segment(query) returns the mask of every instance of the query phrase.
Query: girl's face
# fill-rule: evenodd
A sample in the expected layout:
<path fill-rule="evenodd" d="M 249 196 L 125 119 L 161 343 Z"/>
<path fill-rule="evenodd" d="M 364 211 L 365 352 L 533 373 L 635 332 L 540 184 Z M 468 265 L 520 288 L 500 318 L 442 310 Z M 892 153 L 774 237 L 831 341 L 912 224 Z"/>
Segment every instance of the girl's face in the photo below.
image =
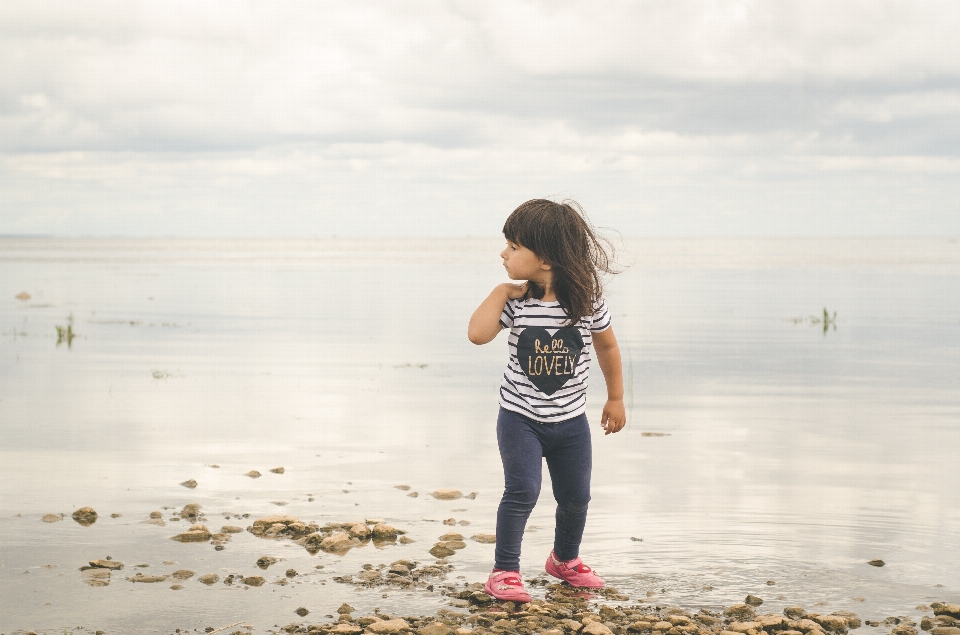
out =
<path fill-rule="evenodd" d="M 500 254 L 508 276 L 511 280 L 528 280 L 543 283 L 545 278 L 549 276 L 550 265 L 546 264 L 544 260 L 529 249 L 514 242 L 508 240 L 506 247 Z"/>

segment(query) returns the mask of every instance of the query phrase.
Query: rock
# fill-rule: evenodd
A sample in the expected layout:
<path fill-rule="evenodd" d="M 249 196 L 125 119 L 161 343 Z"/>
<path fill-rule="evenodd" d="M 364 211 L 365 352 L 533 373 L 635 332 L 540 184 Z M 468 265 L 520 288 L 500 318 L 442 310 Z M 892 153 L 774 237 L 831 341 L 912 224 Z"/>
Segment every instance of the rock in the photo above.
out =
<path fill-rule="evenodd" d="M 418 492 L 417 492 L 413 491 L 415 492 L 410 492 L 407 496 L 412 498 L 416 498 L 419 496 Z"/>
<path fill-rule="evenodd" d="M 784 625 L 786 620 L 782 616 L 770 614 L 758 617 L 756 621 L 757 621 L 762 629 L 768 631 L 781 629 Z"/>
<path fill-rule="evenodd" d="M 377 539 L 385 539 L 394 538 L 401 532 L 389 525 L 382 523 L 373 526 L 372 533 L 373 537 Z"/>
<path fill-rule="evenodd" d="M 253 526 L 256 528 L 266 529 L 274 525 L 280 524 L 285 528 L 290 525 L 299 523 L 302 524 L 298 518 L 288 515 L 281 515 L 271 515 L 260 518 L 254 521 Z"/>
<path fill-rule="evenodd" d="M 875 559 L 875 560 L 868 561 L 867 564 L 876 567 L 882 567 L 886 564 L 883 560 L 879 559 Z"/>
<path fill-rule="evenodd" d="M 850 611 L 835 611 L 832 615 L 843 617 L 847 622 L 847 628 L 852 630 L 860 628 L 862 624 L 860 617 L 857 614 Z"/>
<path fill-rule="evenodd" d="M 330 552 L 346 551 L 353 547 L 355 543 L 351 539 L 347 533 L 339 532 L 326 537 L 321 541 L 320 548 L 325 551 Z"/>
<path fill-rule="evenodd" d="M 197 487 L 197 483 L 194 479 L 190 479 L 179 484 L 182 486 L 188 488 L 193 489 Z"/>
<path fill-rule="evenodd" d="M 114 519 L 122 517 L 122 514 L 118 513 L 112 513 L 111 512 L 110 517 Z"/>
<path fill-rule="evenodd" d="M 102 559 L 95 560 L 89 561 L 89 566 L 95 568 L 99 568 L 113 570 L 118 570 L 123 569 L 124 565 L 118 561 Z"/>
<path fill-rule="evenodd" d="M 344 603 L 337 609 L 337 613 L 341 615 L 348 615 L 357 609 L 346 603 Z"/>
<path fill-rule="evenodd" d="M 192 530 L 170 537 L 173 540 L 186 543 L 189 542 L 206 542 L 212 539 L 212 534 L 206 530 Z"/>
<path fill-rule="evenodd" d="M 430 554 L 437 558 L 443 558 L 454 555 L 455 551 L 445 546 L 441 543 L 436 543 L 429 551 Z"/>
<path fill-rule="evenodd" d="M 438 489 L 431 494 L 435 499 L 442 500 L 455 500 L 460 498 L 464 495 L 459 490 L 451 489 Z"/>
<path fill-rule="evenodd" d="M 807 613 L 802 607 L 796 606 L 789 606 L 782 609 L 785 616 L 793 620 L 800 619 Z"/>
<path fill-rule="evenodd" d="M 451 540 L 447 541 L 441 541 L 435 544 L 453 550 L 459 550 L 465 548 L 466 544 L 461 540 Z"/>
<path fill-rule="evenodd" d="M 42 522 L 49 523 L 58 522 L 62 520 L 62 515 L 56 514 L 47 514 L 42 517 Z"/>
<path fill-rule="evenodd" d="M 188 570 L 182 569 L 173 572 L 170 576 L 178 580 L 186 580 L 194 576 L 195 572 Z"/>
<path fill-rule="evenodd" d="M 251 470 L 251 471 L 245 474 L 245 476 L 247 476 L 251 478 L 259 478 L 261 475 L 261 473 L 255 470 Z"/>
<path fill-rule="evenodd" d="M 750 594 L 745 597 L 744 603 L 754 607 L 759 606 L 763 604 L 763 600 L 757 596 Z"/>
<path fill-rule="evenodd" d="M 439 537 L 439 541 L 463 541 L 464 539 L 462 535 L 458 533 L 452 532 L 448 532 Z"/>
<path fill-rule="evenodd" d="M 214 573 L 205 574 L 198 577 L 197 581 L 207 585 L 213 585 L 219 581 L 219 575 Z"/>
<path fill-rule="evenodd" d="M 191 503 L 184 506 L 179 515 L 183 518 L 194 519 L 198 517 L 200 513 L 201 506 L 195 503 Z"/>
<path fill-rule="evenodd" d="M 243 528 L 236 526 L 225 525 L 221 528 L 220 532 L 226 534 L 230 534 L 239 533 L 243 532 Z"/>
<path fill-rule="evenodd" d="M 456 525 L 456 519 L 454 518 L 450 518 L 442 521 L 443 524 L 446 525 L 452 526 Z"/>
<path fill-rule="evenodd" d="M 277 467 L 270 470 L 268 470 L 272 473 L 279 474 L 284 474 L 285 472 L 285 468 L 283 467 Z"/>
<path fill-rule="evenodd" d="M 463 497 L 472 500 L 476 499 L 478 492 L 474 491 L 469 494 Z"/>
<path fill-rule="evenodd" d="M 956 627 L 948 626 L 938 626 L 933 628 L 929 632 L 933 635 L 960 635 L 960 628 Z"/>
<path fill-rule="evenodd" d="M 269 556 L 262 556 L 256 561 L 256 565 L 263 570 L 265 570 L 270 566 L 276 563 L 278 560 L 277 558 Z"/>
<path fill-rule="evenodd" d="M 412 488 L 408 485 L 398 485 L 393 487 L 395 487 L 395 488 L 403 491 L 407 491 L 411 489 Z"/>
<path fill-rule="evenodd" d="M 149 514 L 149 518 L 154 519 L 161 519 L 163 514 L 159 511 L 153 511 Z"/>
<path fill-rule="evenodd" d="M 183 589 L 183 585 L 179 584 L 174 584 L 170 586 L 171 590 L 179 590 Z"/>
<path fill-rule="evenodd" d="M 243 583 L 249 586 L 259 587 L 266 583 L 266 581 L 263 577 L 259 576 L 252 576 L 243 578 Z"/>
<path fill-rule="evenodd" d="M 401 536 L 398 541 L 402 544 L 410 544 L 416 542 L 414 539 L 410 538 L 407 536 Z"/>
<path fill-rule="evenodd" d="M 756 614 L 752 607 L 751 607 L 746 604 L 737 604 L 727 608 L 724 612 L 725 617 L 739 621 L 752 621 L 756 616 Z"/>
<path fill-rule="evenodd" d="M 434 622 L 420 627 L 417 631 L 417 635 L 453 635 L 453 629 L 445 624 L 437 622 Z"/>
<path fill-rule="evenodd" d="M 73 512 L 72 517 L 74 521 L 83 526 L 89 526 L 95 523 L 98 517 L 98 515 L 96 511 L 90 507 L 82 507 Z"/>
<path fill-rule="evenodd" d="M 471 539 L 479 543 L 488 544 L 496 544 L 496 538 L 495 534 L 477 534 L 471 537 Z"/>
<path fill-rule="evenodd" d="M 759 622 L 751 621 L 736 621 L 727 626 L 727 630 L 736 633 L 748 633 L 752 631 L 755 632 L 761 629 L 761 626 Z"/>
<path fill-rule="evenodd" d="M 921 620 L 920 624 L 920 628 L 925 631 L 929 631 L 936 625 L 928 616 L 924 616 Z"/>
<path fill-rule="evenodd" d="M 286 577 L 291 578 L 295 577 L 299 574 L 296 570 L 291 568 L 286 571 L 285 574 Z"/>
<path fill-rule="evenodd" d="M 824 628 L 825 630 L 835 632 L 845 632 L 848 628 L 847 619 L 843 617 L 834 615 L 810 615 L 809 618 Z"/>
<path fill-rule="evenodd" d="M 15 298 L 16 299 L 23 301 L 30 300 L 31 296 L 28 292 L 24 291 L 16 295 Z"/>
<path fill-rule="evenodd" d="M 582 631 L 581 631 L 583 635 L 613 635 L 613 631 L 601 622 L 590 622 L 589 624 L 585 625 Z"/>
<path fill-rule="evenodd" d="M 956 604 L 951 604 L 939 603 L 935 605 L 931 604 L 934 610 L 934 614 L 937 616 L 945 615 L 960 619 L 960 605 Z"/>
<path fill-rule="evenodd" d="M 394 619 L 371 623 L 366 629 L 379 634 L 387 634 L 398 633 L 405 630 L 411 629 L 409 625 L 405 620 L 398 618 Z"/>
<path fill-rule="evenodd" d="M 127 577 L 126 579 L 132 582 L 147 583 L 156 583 L 165 581 L 170 576 L 164 575 L 145 575 L 141 573 L 137 573 L 136 575 L 131 577 Z"/>
<path fill-rule="evenodd" d="M 348 623 L 339 623 L 333 628 L 326 632 L 341 635 L 359 635 L 363 632 L 362 628 L 356 625 Z"/>
<path fill-rule="evenodd" d="M 300 607 L 295 610 L 295 613 L 301 617 L 304 617 L 310 613 L 310 611 L 304 607 Z"/>
<path fill-rule="evenodd" d="M 372 533 L 371 529 L 364 524 L 358 523 L 349 528 L 349 535 L 355 538 L 362 539 L 366 539 L 370 537 Z"/>
<path fill-rule="evenodd" d="M 648 621 L 643 620 L 639 620 L 634 622 L 627 627 L 628 632 L 648 632 L 652 630 L 652 623 Z"/>

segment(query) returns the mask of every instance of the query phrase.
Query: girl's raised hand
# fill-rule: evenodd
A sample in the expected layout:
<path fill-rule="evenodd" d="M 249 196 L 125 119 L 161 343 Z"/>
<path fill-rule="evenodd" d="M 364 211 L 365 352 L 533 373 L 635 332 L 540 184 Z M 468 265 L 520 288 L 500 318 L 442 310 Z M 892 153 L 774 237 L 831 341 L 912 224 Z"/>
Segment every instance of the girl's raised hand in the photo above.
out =
<path fill-rule="evenodd" d="M 604 406 L 601 417 L 601 426 L 605 431 L 605 435 L 618 432 L 626 425 L 626 414 L 623 400 L 618 400 L 608 399 Z"/>

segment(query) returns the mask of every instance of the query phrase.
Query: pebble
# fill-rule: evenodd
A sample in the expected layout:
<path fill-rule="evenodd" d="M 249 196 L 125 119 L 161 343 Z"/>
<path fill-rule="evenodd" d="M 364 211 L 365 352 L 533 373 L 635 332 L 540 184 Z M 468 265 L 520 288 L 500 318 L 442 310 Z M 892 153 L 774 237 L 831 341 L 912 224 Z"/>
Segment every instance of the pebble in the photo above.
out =
<path fill-rule="evenodd" d="M 172 540 L 186 543 L 189 542 L 206 542 L 212 539 L 212 535 L 207 529 L 197 530 L 192 529 L 188 531 L 171 537 Z"/>
<path fill-rule="evenodd" d="M 251 478 L 259 478 L 261 475 L 260 471 L 252 470 L 251 471 L 245 474 L 245 476 L 247 476 Z"/>
<path fill-rule="evenodd" d="M 95 568 L 99 568 L 113 570 L 118 570 L 123 569 L 124 565 L 122 562 L 111 560 L 99 559 L 95 560 L 89 561 L 89 566 Z"/>
<path fill-rule="evenodd" d="M 344 603 L 337 609 L 337 613 L 341 615 L 346 615 L 351 613 L 357 609 L 346 603 Z"/>
<path fill-rule="evenodd" d="M 28 292 L 25 291 L 20 293 L 15 296 L 16 299 L 24 301 L 28 300 L 32 297 L 31 296 Z"/>
<path fill-rule="evenodd" d="M 170 576 L 178 580 L 186 580 L 194 576 L 195 572 L 188 570 L 182 569 L 173 572 Z"/>
<path fill-rule="evenodd" d="M 764 601 L 760 597 L 750 594 L 748 594 L 745 599 L 744 602 L 749 605 L 754 607 L 762 605 Z"/>
<path fill-rule="evenodd" d="M 439 539 L 441 541 L 463 541 L 464 537 L 460 534 L 455 532 L 449 532 L 440 536 Z"/>
<path fill-rule="evenodd" d="M 301 617 L 304 617 L 310 613 L 310 611 L 304 607 L 301 606 L 295 610 L 295 613 Z"/>
<path fill-rule="evenodd" d="M 270 566 L 278 562 L 277 558 L 270 556 L 261 556 L 256 562 L 256 564 L 260 569 L 265 570 Z"/>
<path fill-rule="evenodd" d="M 149 583 L 154 583 L 166 581 L 169 576 L 165 575 L 145 575 L 141 573 L 137 573 L 136 575 L 131 577 L 127 577 L 126 579 L 132 582 Z"/>
<path fill-rule="evenodd" d="M 200 513 L 201 506 L 196 503 L 191 503 L 184 506 L 179 515 L 183 518 L 189 518 L 191 519 L 199 517 Z"/>
<path fill-rule="evenodd" d="M 89 526 L 95 523 L 98 517 L 98 515 L 96 511 L 90 507 L 82 507 L 73 512 L 72 517 L 74 521 L 83 526 Z"/>
<path fill-rule="evenodd" d="M 215 573 L 211 573 L 209 574 L 205 574 L 198 577 L 197 581 L 207 585 L 212 585 L 218 582 L 220 579 L 219 575 Z"/>
<path fill-rule="evenodd" d="M 284 474 L 285 472 L 285 468 L 283 467 L 277 467 L 270 470 L 268 470 L 272 473 L 279 474 Z"/>
<path fill-rule="evenodd" d="M 876 567 L 882 567 L 886 564 L 883 560 L 879 559 L 873 559 L 875 560 L 868 561 L 867 564 Z"/>
<path fill-rule="evenodd" d="M 462 498 L 463 494 L 459 490 L 451 489 L 438 489 L 431 494 L 435 499 L 442 500 L 454 500 Z"/>
<path fill-rule="evenodd" d="M 42 521 L 46 523 L 50 523 L 57 522 L 61 521 L 63 519 L 62 515 L 58 514 L 47 514 L 42 517 Z"/>
<path fill-rule="evenodd" d="M 477 534 L 471 537 L 471 539 L 477 542 L 485 544 L 496 544 L 496 538 L 495 534 Z"/>
<path fill-rule="evenodd" d="M 408 485 L 396 485 L 395 488 L 403 491 L 407 491 L 411 489 L 412 488 Z"/>
<path fill-rule="evenodd" d="M 243 532 L 243 528 L 236 526 L 225 525 L 221 527 L 220 532 L 224 534 L 228 534 L 241 533 Z"/>
<path fill-rule="evenodd" d="M 192 489 L 196 488 L 198 484 L 196 480 L 192 479 L 190 479 L 179 484 L 181 485 L 181 486 Z"/>
<path fill-rule="evenodd" d="M 402 631 L 409 630 L 410 626 L 408 622 L 399 618 L 375 622 L 367 626 L 367 630 L 380 634 L 387 634 L 398 633 Z"/>
<path fill-rule="evenodd" d="M 383 539 L 396 538 L 401 532 L 395 528 L 384 523 L 380 523 L 373 527 L 372 532 L 373 537 L 379 539 Z"/>
<path fill-rule="evenodd" d="M 243 578 L 243 583 L 249 586 L 259 587 L 266 583 L 265 577 L 257 576 L 251 576 Z"/>

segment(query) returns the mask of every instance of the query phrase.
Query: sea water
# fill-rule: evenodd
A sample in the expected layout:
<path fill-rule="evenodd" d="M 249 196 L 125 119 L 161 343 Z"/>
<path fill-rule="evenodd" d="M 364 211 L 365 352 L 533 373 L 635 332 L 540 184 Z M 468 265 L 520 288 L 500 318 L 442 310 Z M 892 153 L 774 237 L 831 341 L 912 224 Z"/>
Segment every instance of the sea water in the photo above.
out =
<path fill-rule="evenodd" d="M 468 540 L 473 534 L 492 533 L 503 479 L 495 438 L 498 387 L 507 357 L 505 337 L 478 348 L 466 340 L 466 323 L 473 309 L 503 277 L 499 240 L 105 240 L 1 239 L 0 249 L 0 631 L 74 629 L 156 633 L 243 622 L 261 633 L 296 620 L 301 605 L 319 622 L 347 601 L 362 615 L 378 607 L 391 614 L 430 614 L 450 601 L 438 592 L 356 588 L 333 579 L 401 558 L 430 564 L 429 548 L 447 530 L 463 533 L 469 546 L 451 557 L 450 583 L 482 582 L 493 563 L 493 546 Z M 625 271 L 608 282 L 607 297 L 623 359 L 629 425 L 619 434 L 604 436 L 598 422 L 606 390 L 598 367 L 592 374 L 588 413 L 594 428 L 593 497 L 581 555 L 632 603 L 719 608 L 758 594 L 772 613 L 797 604 L 822 613 L 846 608 L 868 619 L 922 614 L 917 605 L 960 599 L 960 495 L 960 244 L 951 239 L 625 240 L 619 255 Z M 382 517 L 417 542 L 312 555 L 294 544 L 237 533 L 224 549 L 169 540 L 189 523 L 141 524 L 156 509 L 167 518 L 190 501 L 202 504 L 211 530 L 280 512 L 318 523 Z M 301 573 L 291 585 L 239 586 L 127 582 L 135 571 L 160 575 L 184 568 L 202 573 L 261 575 L 274 582 L 290 567 Z M 524 539 L 522 571 L 529 579 L 541 573 L 552 543 L 553 503 L 546 471 L 544 489 Z M 105 588 L 84 585 L 78 568 L 106 555 L 126 563 Z M 101 517 L 87 528 L 69 519 L 80 506 L 92 506 Z M 441 487 L 476 493 L 475 499 L 437 500 L 428 494 Z M 265 573 L 254 565 L 261 554 L 284 559 Z M 50 513 L 66 515 L 62 522 L 41 522 Z"/>

